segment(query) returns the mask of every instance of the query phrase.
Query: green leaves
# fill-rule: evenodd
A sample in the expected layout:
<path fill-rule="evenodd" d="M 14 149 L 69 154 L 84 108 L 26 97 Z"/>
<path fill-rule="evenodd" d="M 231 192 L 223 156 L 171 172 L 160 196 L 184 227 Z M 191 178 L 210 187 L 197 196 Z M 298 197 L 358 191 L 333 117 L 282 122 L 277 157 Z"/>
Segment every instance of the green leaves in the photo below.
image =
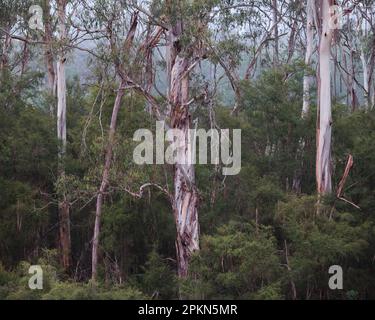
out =
<path fill-rule="evenodd" d="M 276 240 L 272 235 L 272 229 L 267 227 L 262 226 L 254 227 L 254 225 L 247 223 L 241 223 L 232 221 L 228 224 L 218 228 L 217 233 L 210 236 L 203 236 L 201 243 L 201 251 L 193 261 L 191 268 L 191 287 L 185 288 L 187 294 L 194 296 L 194 292 L 200 291 L 203 299 L 218 298 L 245 299 L 262 292 L 265 291 L 267 286 L 273 284 L 277 286 L 276 282 L 280 274 L 280 262 L 276 246 Z"/>
<path fill-rule="evenodd" d="M 289 258 L 292 278 L 295 282 L 302 295 L 303 293 L 302 289 L 307 286 L 324 286 L 326 277 L 328 270 L 331 265 L 340 265 L 346 270 L 355 263 L 366 264 L 366 253 L 369 248 L 371 233 L 371 224 L 366 223 L 360 224 L 353 224 L 352 219 L 348 219 L 348 213 L 335 213 L 335 219 L 329 219 L 330 208 L 322 208 L 318 216 L 317 211 L 317 199 L 314 197 L 290 197 L 288 201 L 279 204 L 276 216 L 277 227 L 281 230 L 281 237 L 288 243 L 290 256 Z M 345 279 L 350 284 L 354 279 L 346 275 Z M 359 287 L 351 287 L 347 286 L 346 289 L 352 289 L 359 290 Z"/>

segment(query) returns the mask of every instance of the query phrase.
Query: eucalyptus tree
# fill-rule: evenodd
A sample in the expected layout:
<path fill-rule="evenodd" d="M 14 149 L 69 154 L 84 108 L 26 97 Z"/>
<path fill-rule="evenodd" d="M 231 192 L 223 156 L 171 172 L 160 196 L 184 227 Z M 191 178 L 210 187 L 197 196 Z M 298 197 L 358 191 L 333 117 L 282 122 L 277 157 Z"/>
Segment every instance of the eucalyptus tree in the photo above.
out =
<path fill-rule="evenodd" d="M 323 0 L 318 8 L 319 16 L 321 22 L 319 52 L 319 72 L 318 85 L 319 99 L 318 101 L 319 107 L 317 127 L 317 144 L 316 167 L 317 190 L 319 194 L 328 194 L 332 192 L 332 165 L 331 161 L 332 127 L 332 111 L 331 88 L 331 67 L 330 63 L 331 59 L 331 51 L 334 32 L 332 25 L 332 13 L 331 8 L 334 4 L 334 1 L 330 0 Z"/>
<path fill-rule="evenodd" d="M 312 78 L 308 69 L 311 65 L 314 48 L 314 30 L 316 27 L 314 22 L 315 20 L 316 12 L 315 1 L 311 0 L 307 0 L 306 7 L 306 43 L 305 60 L 305 64 L 307 69 L 305 72 L 303 80 L 303 98 L 302 117 L 305 118 L 309 114 L 310 108 L 310 89 L 312 82 Z"/>
<path fill-rule="evenodd" d="M 352 35 L 353 38 L 352 43 L 357 57 L 359 57 L 360 62 L 359 64 L 362 68 L 362 77 L 358 74 L 358 78 L 362 78 L 362 81 L 354 80 L 363 92 L 364 104 L 366 109 L 373 108 L 375 103 L 374 96 L 373 76 L 375 64 L 375 25 L 374 21 L 375 17 L 375 1 L 365 1 L 362 3 L 357 3 L 350 15 L 353 22 L 347 26 L 342 28 L 344 34 L 346 32 Z M 352 77 L 352 79 L 356 77 L 355 73 Z M 353 67 L 351 70 L 354 72 Z"/>
<path fill-rule="evenodd" d="M 66 78 L 65 69 L 66 59 L 65 48 L 63 45 L 67 40 L 66 11 L 67 0 L 57 0 L 58 28 L 58 41 L 62 44 L 57 61 L 57 74 L 56 72 L 57 80 L 57 136 L 59 143 L 59 151 L 58 155 L 59 159 L 59 167 L 58 171 L 59 177 L 59 181 L 64 185 L 65 173 L 64 163 L 66 152 L 67 139 L 66 126 Z M 64 191 L 60 196 L 58 205 L 59 213 L 59 221 L 60 243 L 62 255 L 62 264 L 67 271 L 71 265 L 71 247 L 70 224 L 70 204 Z"/>
<path fill-rule="evenodd" d="M 19 1 L 21 2 L 6 3 L 0 10 L 11 9 L 7 13 L 9 18 L 0 21 L 8 21 L 1 31 L 4 35 L 5 39 L 4 50 L 10 51 L 11 43 L 12 39 L 23 42 L 24 46 L 24 54 L 21 63 L 21 75 L 24 71 L 29 57 L 28 45 L 45 45 L 52 46 L 52 30 L 50 20 L 47 24 L 49 27 L 45 31 L 43 21 L 43 10 L 40 6 L 28 1 Z M 66 91 L 65 66 L 66 58 L 65 54 L 68 41 L 67 35 L 66 18 L 66 0 L 59 0 L 56 2 L 58 17 L 58 42 L 60 45 L 59 57 L 57 65 L 57 76 L 58 80 L 57 93 L 58 98 L 57 107 L 57 136 L 59 143 L 58 160 L 59 164 L 57 185 L 63 183 L 65 173 L 64 166 L 64 159 L 66 148 Z M 64 267 L 67 271 L 71 265 L 70 222 L 69 207 L 70 205 L 65 193 L 58 199 L 60 244 L 62 261 Z M 54 81 L 51 77 L 53 67 L 52 54 L 50 51 L 47 55 L 47 61 L 49 78 L 48 85 L 50 92 L 52 89 L 52 82 Z M 8 52 L 4 52 L 0 68 L 4 68 L 9 62 L 9 57 Z M 49 10 L 49 4 L 48 1 L 44 3 L 45 10 Z M 47 37 L 48 42 L 42 40 Z"/>
<path fill-rule="evenodd" d="M 303 80 L 303 100 L 301 118 L 305 121 L 310 116 L 311 102 L 311 88 L 314 78 L 312 75 L 313 65 L 313 55 L 316 50 L 316 42 L 314 42 L 314 37 L 315 29 L 317 29 L 316 6 L 316 2 L 313 0 L 306 0 L 305 7 L 305 14 L 301 16 L 305 19 L 305 37 L 300 35 L 301 42 L 303 42 L 305 49 L 304 53 L 305 57 L 304 61 L 305 65 Z M 302 184 L 301 186 L 303 164 L 302 157 L 304 153 L 305 145 L 305 141 L 304 137 L 301 137 L 299 147 L 297 151 L 296 158 L 298 161 L 298 168 L 296 169 L 293 177 L 292 190 L 297 193 L 301 193 Z"/>
<path fill-rule="evenodd" d="M 55 59 L 53 49 L 53 41 L 54 37 L 53 33 L 54 29 L 54 22 L 51 15 L 51 5 L 50 0 L 44 0 L 42 4 L 43 12 L 44 34 L 43 39 L 45 43 L 44 46 L 45 46 L 44 53 L 47 75 L 47 86 L 49 94 L 53 97 L 56 95 L 56 75 L 54 63 Z M 55 107 L 53 102 L 50 105 L 50 112 L 53 116 Z"/>
<path fill-rule="evenodd" d="M 92 3 L 85 1 L 80 1 L 81 14 L 75 23 L 74 28 L 85 33 L 85 36 L 96 44 L 96 50 L 89 51 L 93 56 L 98 64 L 108 71 L 107 77 L 112 79 L 117 85 L 116 94 L 107 135 L 107 141 L 104 148 L 104 163 L 101 174 L 100 185 L 95 195 L 96 202 L 95 209 L 95 218 L 92 242 L 91 275 L 93 281 L 97 280 L 99 253 L 99 244 L 103 206 L 108 189 L 113 182 L 110 177 L 116 138 L 116 130 L 119 112 L 123 103 L 123 98 L 126 93 L 134 90 L 144 96 L 153 110 L 157 100 L 150 93 L 153 80 L 152 51 L 159 41 L 163 30 L 161 26 L 148 23 L 149 17 L 143 15 L 141 19 L 139 10 L 124 1 L 115 0 L 111 1 L 103 1 L 99 0 Z M 145 25 L 151 26 L 148 32 Z"/>
<path fill-rule="evenodd" d="M 193 32 L 201 31 L 196 29 L 199 25 L 203 28 L 205 12 L 194 12 L 190 18 L 183 15 L 189 13 L 183 9 L 197 10 L 200 6 L 197 2 L 191 2 L 198 7 L 189 7 L 189 1 L 175 1 L 167 0 L 165 3 L 168 16 L 167 51 L 168 107 L 171 128 L 182 130 L 182 135 L 179 148 L 178 157 L 174 166 L 174 193 L 172 202 L 177 232 L 176 245 L 179 277 L 187 277 L 189 261 L 193 253 L 199 249 L 198 193 L 196 184 L 194 164 L 187 161 L 190 157 L 188 145 L 190 140 L 189 131 L 191 124 L 189 88 L 189 74 L 199 60 L 203 59 L 204 49 L 199 47 L 200 41 Z M 195 19 L 201 14 L 201 20 Z"/>
<path fill-rule="evenodd" d="M 162 2 L 156 1 L 138 3 L 134 1 L 126 4 L 120 1 L 111 2 L 116 10 L 102 12 L 104 7 L 97 6 L 93 15 L 103 17 L 99 24 L 108 43 L 111 50 L 109 61 L 113 66 L 120 83 L 113 112 L 109 134 L 109 140 L 114 134 L 115 126 L 122 93 L 125 89 L 138 92 L 146 101 L 156 119 L 164 121 L 166 128 L 180 129 L 183 134 L 180 147 L 179 157 L 173 167 L 173 193 L 153 183 L 148 183 L 142 186 L 139 193 L 135 193 L 126 188 L 129 193 L 137 196 L 141 195 L 145 187 L 155 186 L 164 191 L 170 200 L 176 227 L 176 246 L 177 266 L 179 277 L 187 277 L 189 261 L 193 253 L 199 249 L 198 190 L 195 184 L 195 168 L 193 163 L 185 163 L 189 156 L 187 144 L 190 137 L 188 135 L 191 124 L 190 107 L 199 100 L 199 96 L 192 96 L 190 89 L 190 75 L 199 62 L 207 57 L 207 50 L 201 38 L 207 37 L 207 25 L 210 18 L 209 13 L 218 1 L 208 3 L 197 1 L 173 1 L 167 0 Z M 100 232 L 100 223 L 104 194 L 109 184 L 109 174 L 113 148 L 111 139 L 107 145 L 106 156 L 101 185 L 97 194 L 96 217 L 93 240 L 92 261 L 92 278 L 96 279 L 97 269 L 98 244 Z M 159 61 L 165 64 L 166 68 L 154 69 L 151 64 L 152 50 L 160 41 L 164 47 L 160 54 Z M 158 72 L 161 77 L 166 76 L 166 95 L 160 93 L 151 79 L 153 72 Z M 123 25 L 129 15 L 133 16 L 128 29 L 128 34 L 124 40 L 118 28 Z M 138 65 L 137 72 L 130 71 Z M 139 30 L 135 38 L 135 29 Z M 161 94 L 154 96 L 154 91 Z M 147 32 L 151 24 L 151 32 Z"/>
<path fill-rule="evenodd" d="M 95 31 L 91 33 L 102 33 L 110 50 L 110 57 L 115 73 L 115 77 L 119 82 L 115 100 L 112 111 L 112 115 L 108 132 L 108 139 L 105 150 L 105 156 L 101 182 L 96 197 L 96 205 L 94 229 L 92 243 L 92 253 L 91 274 L 94 281 L 97 279 L 97 272 L 99 249 L 99 241 L 104 195 L 110 183 L 109 178 L 114 146 L 118 114 L 121 106 L 126 84 L 125 75 L 131 71 L 125 69 L 124 55 L 128 56 L 126 61 L 130 61 L 130 50 L 132 47 L 138 23 L 138 13 L 134 12 L 131 17 L 130 23 L 126 21 L 126 14 L 127 7 L 119 1 L 106 2 L 106 6 L 101 7 L 104 3 L 98 1 L 94 3 L 94 18 L 97 21 L 91 21 L 90 25 L 94 24 L 99 25 L 103 31 Z M 129 23 L 127 34 L 124 38 L 119 31 L 124 23 Z M 85 14 L 90 16 L 91 10 Z M 87 4 L 83 2 L 85 8 Z M 127 68 L 130 65 L 126 64 Z"/>
<path fill-rule="evenodd" d="M 10 71 L 14 72 L 17 70 L 23 70 L 29 59 L 28 55 L 25 55 L 29 50 L 27 41 L 22 41 L 23 45 L 20 53 L 20 49 L 16 44 L 21 40 L 26 40 L 25 35 L 30 36 L 31 31 L 28 25 L 29 9 L 32 4 L 31 0 L 22 0 L 18 1 L 4 0 L 0 6 L 0 72 L 7 68 Z M 22 59 L 18 59 L 20 55 Z M 19 68 L 20 64 L 23 66 Z M 23 50 L 23 56 L 21 55 Z"/>

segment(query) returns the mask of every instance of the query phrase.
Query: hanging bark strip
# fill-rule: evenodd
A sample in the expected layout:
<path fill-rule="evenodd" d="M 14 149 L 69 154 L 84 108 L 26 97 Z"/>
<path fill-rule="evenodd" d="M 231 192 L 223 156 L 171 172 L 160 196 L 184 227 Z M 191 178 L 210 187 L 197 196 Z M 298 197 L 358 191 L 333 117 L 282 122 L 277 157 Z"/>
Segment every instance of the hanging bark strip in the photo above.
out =
<path fill-rule="evenodd" d="M 337 198 L 341 198 L 344 186 L 347 179 L 350 171 L 354 164 L 353 157 L 352 155 L 349 155 L 348 158 L 345 170 L 342 178 L 339 184 L 339 186 L 337 192 Z"/>
<path fill-rule="evenodd" d="M 338 186 L 338 188 L 336 194 L 337 199 L 341 200 L 351 205 L 360 210 L 361 210 L 361 208 L 352 202 L 348 200 L 343 197 L 343 190 L 347 179 L 352 168 L 354 163 L 353 156 L 349 154 L 343 176 L 342 177 Z M 335 207 L 333 204 L 330 215 L 330 220 L 332 219 Z"/>

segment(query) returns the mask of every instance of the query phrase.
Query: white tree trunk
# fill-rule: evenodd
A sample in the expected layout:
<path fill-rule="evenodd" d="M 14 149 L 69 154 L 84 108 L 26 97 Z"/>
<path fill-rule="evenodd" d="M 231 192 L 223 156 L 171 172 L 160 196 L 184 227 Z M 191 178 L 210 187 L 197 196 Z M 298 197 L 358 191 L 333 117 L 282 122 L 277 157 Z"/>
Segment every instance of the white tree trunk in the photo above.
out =
<path fill-rule="evenodd" d="M 306 9 L 306 41 L 305 64 L 307 69 L 311 66 L 311 62 L 312 56 L 314 49 L 313 45 L 314 27 L 315 3 L 314 0 L 307 0 Z M 292 190 L 297 193 L 301 193 L 301 184 L 302 176 L 303 162 L 302 158 L 305 146 L 305 142 L 302 136 L 299 142 L 299 148 L 296 154 L 296 160 L 299 161 L 298 167 L 294 173 L 292 185 Z M 312 76 L 309 74 L 311 70 L 306 70 L 304 75 L 303 82 L 303 103 L 301 116 L 303 120 L 307 117 L 310 111 L 310 87 L 312 80 Z"/>
<path fill-rule="evenodd" d="M 307 0 L 307 4 L 306 11 L 307 15 L 306 26 L 306 43 L 305 64 L 308 69 L 311 65 L 311 62 L 313 51 L 314 24 L 314 13 L 313 6 L 315 6 L 314 0 Z M 310 86 L 312 78 L 308 71 L 305 71 L 303 82 L 303 100 L 302 117 L 305 118 L 308 114 L 310 110 Z"/>
<path fill-rule="evenodd" d="M 58 25 L 59 39 L 61 42 L 61 48 L 57 63 L 57 96 L 58 100 L 57 109 L 57 135 L 59 143 L 59 177 L 64 180 L 65 173 L 63 160 L 65 156 L 67 139 L 66 138 L 66 88 L 65 65 L 66 58 L 63 43 L 66 39 L 67 35 L 66 30 L 66 18 L 65 14 L 66 4 L 66 0 L 60 0 L 57 2 L 58 8 Z M 60 247 L 62 254 L 62 261 L 65 271 L 69 269 L 71 262 L 71 251 L 70 228 L 70 222 L 69 203 L 65 195 L 60 195 L 59 204 Z"/>
<path fill-rule="evenodd" d="M 330 66 L 331 46 L 333 35 L 333 30 L 329 28 L 330 17 L 331 19 L 330 9 L 331 1 L 327 0 L 323 0 L 322 3 L 321 13 L 323 22 L 322 27 L 322 32 L 320 41 L 319 58 L 319 107 L 317 135 L 317 151 L 316 168 L 317 188 L 319 194 L 328 194 L 332 192 L 332 184 L 331 177 L 332 173 L 331 156 L 332 117 L 331 104 L 331 73 Z"/>
<path fill-rule="evenodd" d="M 63 42 L 65 41 L 67 36 L 66 29 L 66 18 L 65 16 L 66 0 L 58 0 L 58 24 L 59 40 L 62 46 L 58 57 L 57 66 L 57 96 L 58 100 L 57 109 L 57 136 L 60 143 L 59 157 L 61 157 L 65 154 L 66 148 L 66 86 L 65 65 L 66 59 L 65 54 L 65 50 L 63 46 Z"/>
<path fill-rule="evenodd" d="M 54 66 L 54 59 L 52 51 L 52 47 L 53 35 L 51 19 L 50 12 L 50 5 L 49 0 L 45 0 L 44 5 L 45 14 L 46 18 L 44 22 L 45 30 L 44 37 L 45 45 L 44 54 L 47 72 L 47 87 L 50 95 L 55 96 L 56 90 L 56 78 Z M 50 112 L 52 116 L 54 113 L 54 106 L 52 102 L 50 106 Z"/>
<path fill-rule="evenodd" d="M 57 63 L 57 95 L 58 99 L 57 112 L 57 132 L 58 138 L 61 143 L 60 152 L 60 157 L 62 157 L 66 150 L 66 92 L 65 69 L 65 63 L 64 58 L 60 57 Z"/>
<path fill-rule="evenodd" d="M 273 61 L 274 67 L 278 67 L 277 66 L 279 62 L 279 40 L 278 19 L 278 4 L 277 0 L 273 0 L 272 2 L 273 10 L 273 24 L 275 25 L 274 32 L 273 37 L 274 35 L 274 46 Z"/>
<path fill-rule="evenodd" d="M 369 98 L 369 76 L 367 60 L 364 51 L 362 47 L 361 49 L 361 60 L 363 72 L 363 80 L 364 94 L 365 104 L 366 108 L 369 108 L 370 101 Z"/>
<path fill-rule="evenodd" d="M 189 75 L 186 73 L 189 68 L 189 60 L 184 54 L 179 47 L 178 42 L 182 34 L 182 22 L 180 21 L 169 30 L 168 65 L 169 87 L 168 89 L 170 105 L 171 121 L 172 128 L 181 130 L 184 134 L 180 145 L 182 152 L 178 153 L 181 158 L 177 159 L 177 163 L 174 168 L 174 188 L 173 207 L 177 233 L 176 240 L 176 252 L 179 277 L 186 277 L 188 273 L 189 262 L 192 255 L 195 251 L 199 250 L 199 234 L 198 211 L 198 195 L 195 183 L 195 169 L 194 164 L 189 163 L 183 164 L 190 156 L 188 147 L 189 131 L 191 123 L 191 118 L 188 105 L 189 95 Z"/>

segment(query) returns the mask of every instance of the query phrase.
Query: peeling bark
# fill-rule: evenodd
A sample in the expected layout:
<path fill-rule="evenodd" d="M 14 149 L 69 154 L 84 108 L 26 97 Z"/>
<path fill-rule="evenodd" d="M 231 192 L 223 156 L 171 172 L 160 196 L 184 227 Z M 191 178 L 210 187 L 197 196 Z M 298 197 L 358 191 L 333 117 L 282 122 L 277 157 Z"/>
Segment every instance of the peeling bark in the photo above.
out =
<path fill-rule="evenodd" d="M 350 154 L 348 157 L 347 163 L 345 169 L 342 179 L 340 181 L 336 195 L 339 199 L 342 196 L 343 190 L 344 187 L 350 171 L 353 166 L 354 162 L 353 160 L 353 156 Z"/>
<path fill-rule="evenodd" d="M 173 207 L 177 233 L 176 240 L 176 247 L 178 270 L 178 274 L 180 278 L 187 277 L 190 258 L 195 251 L 199 250 L 198 198 L 198 194 L 195 183 L 195 168 L 193 164 L 188 163 L 189 155 L 188 144 L 191 121 L 188 104 L 189 98 L 189 79 L 188 70 L 190 69 L 189 60 L 184 53 L 181 52 L 179 41 L 183 31 L 183 24 L 179 20 L 170 30 L 168 34 L 169 38 L 168 57 L 169 95 L 172 128 L 182 130 L 183 136 L 181 146 L 181 151 L 174 168 L 174 188 Z"/>

